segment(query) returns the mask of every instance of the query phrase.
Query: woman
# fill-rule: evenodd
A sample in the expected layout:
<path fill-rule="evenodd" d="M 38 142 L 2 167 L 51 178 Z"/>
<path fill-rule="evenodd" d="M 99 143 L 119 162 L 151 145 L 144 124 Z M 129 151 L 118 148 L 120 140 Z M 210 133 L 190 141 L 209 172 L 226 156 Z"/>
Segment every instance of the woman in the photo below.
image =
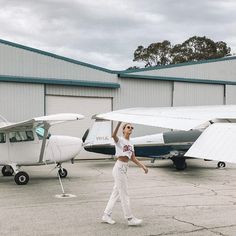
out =
<path fill-rule="evenodd" d="M 113 224 L 116 222 L 111 218 L 113 208 L 119 197 L 120 199 L 124 216 L 128 221 L 128 225 L 132 226 L 135 225 L 140 225 L 143 221 L 133 216 L 131 210 L 129 197 L 127 189 L 127 175 L 128 163 L 129 159 L 137 165 L 143 169 L 146 174 L 148 173 L 147 167 L 138 161 L 135 156 L 133 144 L 130 141 L 130 136 L 132 133 L 133 127 L 128 123 L 123 125 L 123 137 L 117 137 L 117 133 L 122 122 L 119 122 L 116 127 L 112 135 L 113 140 L 114 138 L 115 144 L 116 154 L 117 160 L 115 164 L 112 172 L 114 179 L 114 186 L 110 198 L 108 202 L 102 218 L 102 221 L 109 224 Z"/>

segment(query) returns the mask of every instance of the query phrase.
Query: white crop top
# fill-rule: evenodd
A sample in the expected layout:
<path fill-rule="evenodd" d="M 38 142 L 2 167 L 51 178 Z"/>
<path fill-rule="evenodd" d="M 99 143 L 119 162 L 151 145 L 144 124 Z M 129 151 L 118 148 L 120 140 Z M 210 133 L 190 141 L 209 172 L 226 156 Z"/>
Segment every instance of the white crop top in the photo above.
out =
<path fill-rule="evenodd" d="M 134 151 L 134 147 L 132 143 L 128 140 L 123 137 L 118 137 L 118 141 L 119 142 L 115 143 L 115 149 L 116 151 L 115 155 L 116 157 L 123 156 L 127 156 L 130 160 L 131 158 L 131 157 Z"/>

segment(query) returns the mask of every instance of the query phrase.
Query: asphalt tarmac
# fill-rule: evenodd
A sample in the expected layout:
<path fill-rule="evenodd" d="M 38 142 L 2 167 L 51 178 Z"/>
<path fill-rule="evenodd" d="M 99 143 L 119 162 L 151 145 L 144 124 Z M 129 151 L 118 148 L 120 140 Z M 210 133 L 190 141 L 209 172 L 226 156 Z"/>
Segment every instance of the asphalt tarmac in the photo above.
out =
<path fill-rule="evenodd" d="M 62 181 L 66 193 L 76 195 L 72 198 L 56 198 L 55 195 L 63 193 L 53 166 L 27 167 L 21 168 L 31 176 L 28 185 L 22 186 L 16 185 L 12 177 L 0 177 L 0 235 L 15 236 L 34 236 L 42 235 L 51 236 L 62 235 L 95 236 L 126 235 L 184 235 L 189 236 L 202 235 L 206 236 L 217 235 L 236 235 L 236 165 L 227 164 L 226 168 L 216 169 L 217 162 L 205 162 L 201 160 L 188 160 L 188 168 L 184 171 L 176 171 L 169 160 L 157 161 L 153 164 L 148 161 L 143 161 L 149 168 L 149 172 L 146 176 L 142 170 L 131 164 L 128 171 L 129 181 L 129 190 L 133 212 L 136 217 L 144 219 L 141 227 L 129 227 L 122 213 L 120 202 L 115 205 L 113 215 L 116 225 L 101 224 L 101 217 L 112 189 L 113 183 L 111 172 L 114 164 L 114 160 L 87 160 L 85 161 L 78 161 L 74 164 L 67 163 L 63 165 L 68 171 L 68 177 Z"/>

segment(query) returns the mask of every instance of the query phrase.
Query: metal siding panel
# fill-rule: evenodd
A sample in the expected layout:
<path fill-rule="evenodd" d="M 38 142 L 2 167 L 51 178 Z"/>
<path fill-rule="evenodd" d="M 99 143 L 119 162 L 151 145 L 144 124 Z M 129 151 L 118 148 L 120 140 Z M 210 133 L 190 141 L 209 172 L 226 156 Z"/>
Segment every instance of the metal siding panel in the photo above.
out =
<path fill-rule="evenodd" d="M 181 77 L 183 78 L 203 79 L 210 80 L 218 80 L 235 81 L 236 79 L 235 74 L 236 76 L 236 60 L 228 60 L 226 61 L 220 61 L 216 62 L 199 64 L 173 67 L 160 69 L 146 71 L 131 73 L 134 74 L 140 75 L 159 76 Z"/>
<path fill-rule="evenodd" d="M 222 85 L 212 85 L 204 84 L 190 83 L 174 82 L 174 86 L 173 103 L 174 106 L 178 106 L 199 105 L 220 105 L 224 104 L 224 86 Z"/>
<path fill-rule="evenodd" d="M 131 79 L 123 78 L 119 80 L 121 88 L 115 91 L 117 92 L 116 97 L 117 101 L 114 105 L 114 109 L 121 109 L 131 107 L 141 107 L 143 106 L 148 107 L 157 106 L 155 107 L 162 106 L 171 106 L 172 101 L 172 82 L 161 81 L 157 81 L 136 79 Z"/>
<path fill-rule="evenodd" d="M 42 85 L 24 84 L 14 83 L 0 82 L 0 95 L 1 93 L 0 102 L 0 114 L 10 121 L 13 122 L 25 120 L 30 118 L 44 115 L 44 86 Z"/>
<path fill-rule="evenodd" d="M 3 44 L 0 43 L 0 75 L 24 76 L 29 77 L 33 77 L 54 78 L 59 79 L 82 80 L 95 81 L 97 80 L 101 82 L 117 82 L 117 75 L 98 70 L 84 66 L 72 63 L 55 58 L 18 48 Z"/>
<path fill-rule="evenodd" d="M 236 86 L 232 85 L 226 85 L 226 104 L 236 104 Z"/>
<path fill-rule="evenodd" d="M 155 107 L 172 106 L 172 82 L 163 81 L 141 80 L 123 78 L 119 78 L 120 87 L 121 85 L 120 89 L 116 90 L 116 95 L 113 102 L 114 110 L 122 109 L 132 107 Z M 135 125 L 135 129 L 133 133 L 133 137 L 143 135 L 158 133 L 162 132 L 167 129 L 163 129 L 139 125 Z"/>

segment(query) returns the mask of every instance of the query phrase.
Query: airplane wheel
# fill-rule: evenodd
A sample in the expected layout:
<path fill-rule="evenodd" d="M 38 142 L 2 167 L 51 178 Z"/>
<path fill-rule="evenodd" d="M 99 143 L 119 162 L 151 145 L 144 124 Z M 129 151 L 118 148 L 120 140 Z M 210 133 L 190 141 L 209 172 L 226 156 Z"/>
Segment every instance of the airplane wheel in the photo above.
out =
<path fill-rule="evenodd" d="M 25 185 L 27 184 L 29 180 L 29 175 L 25 172 L 21 171 L 17 173 L 16 174 L 14 178 L 15 181 L 17 185 Z"/>
<path fill-rule="evenodd" d="M 176 165 L 175 165 L 177 170 L 185 170 L 187 167 L 187 163 L 184 161 L 183 163 L 179 163 Z"/>
<path fill-rule="evenodd" d="M 224 168 L 226 166 L 225 162 L 218 162 L 217 166 L 219 167 L 217 168 Z"/>
<path fill-rule="evenodd" d="M 3 166 L 2 171 L 3 176 L 12 176 L 14 172 L 13 168 L 10 166 Z"/>
<path fill-rule="evenodd" d="M 183 158 L 176 156 L 178 157 L 174 157 L 172 160 L 174 164 L 174 166 L 175 166 L 177 170 L 185 170 L 187 168 L 187 164 L 185 160 L 185 158 Z"/>
<path fill-rule="evenodd" d="M 68 173 L 66 169 L 62 168 L 58 170 L 58 172 L 61 178 L 66 178 Z"/>

